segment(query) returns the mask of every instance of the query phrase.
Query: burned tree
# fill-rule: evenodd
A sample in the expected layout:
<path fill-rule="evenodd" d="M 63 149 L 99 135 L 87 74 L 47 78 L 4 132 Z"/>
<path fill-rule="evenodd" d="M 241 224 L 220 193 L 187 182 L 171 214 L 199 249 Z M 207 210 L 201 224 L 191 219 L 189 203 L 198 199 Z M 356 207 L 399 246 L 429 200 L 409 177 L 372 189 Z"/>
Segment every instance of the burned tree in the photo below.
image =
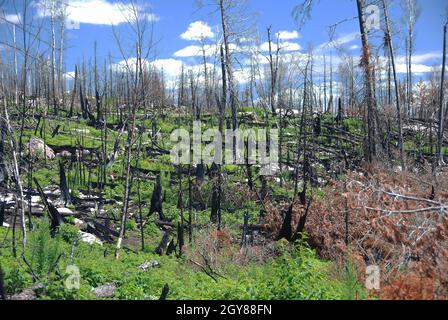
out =
<path fill-rule="evenodd" d="M 163 213 L 163 207 L 162 209 L 163 202 L 162 183 L 160 173 L 156 178 L 156 184 L 152 195 L 149 213 L 151 215 L 154 213 L 158 213 L 161 221 L 167 220 L 166 219 Z"/>

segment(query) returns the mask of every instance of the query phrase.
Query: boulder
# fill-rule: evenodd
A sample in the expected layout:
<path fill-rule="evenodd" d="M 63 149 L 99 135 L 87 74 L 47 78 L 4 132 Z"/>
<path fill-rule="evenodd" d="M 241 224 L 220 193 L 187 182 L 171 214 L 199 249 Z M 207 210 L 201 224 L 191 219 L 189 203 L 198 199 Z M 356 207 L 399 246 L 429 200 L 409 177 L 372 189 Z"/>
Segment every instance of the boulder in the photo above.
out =
<path fill-rule="evenodd" d="M 86 149 L 78 150 L 80 149 L 76 150 L 76 156 L 79 157 L 84 157 L 89 155 L 92 153 L 88 150 Z"/>
<path fill-rule="evenodd" d="M 23 300 L 21 301 L 30 300 L 36 300 L 37 298 L 36 293 L 31 289 L 27 289 L 22 292 L 18 294 L 16 294 L 10 297 L 10 300 Z"/>
<path fill-rule="evenodd" d="M 61 152 L 56 155 L 58 157 L 67 159 L 71 159 L 72 157 L 72 153 L 68 152 L 70 151 L 65 150 Z"/>
<path fill-rule="evenodd" d="M 100 286 L 93 289 L 94 292 L 97 298 L 103 299 L 110 298 L 114 297 L 116 289 L 117 289 L 114 283 L 107 283 L 105 284 Z"/>
<path fill-rule="evenodd" d="M 75 228 L 76 227 L 79 229 L 83 229 L 83 227 L 87 224 L 84 221 L 77 218 L 75 218 L 74 221 Z"/>
<path fill-rule="evenodd" d="M 89 233 L 84 232 L 80 231 L 79 232 L 81 236 L 81 241 L 91 244 L 97 244 L 102 245 L 102 241 L 100 240 L 95 236 Z"/>
<path fill-rule="evenodd" d="M 40 202 L 41 202 L 41 200 L 40 196 L 31 196 L 31 200 L 30 198 L 32 204 L 36 204 Z"/>
<path fill-rule="evenodd" d="M 55 152 L 49 147 L 40 139 L 36 138 L 32 138 L 27 144 L 26 146 L 26 150 L 30 150 L 29 151 L 32 156 L 39 157 L 44 157 L 48 159 L 54 159 L 55 157 Z"/>
<path fill-rule="evenodd" d="M 159 262 L 155 260 L 150 260 L 152 261 L 147 261 L 140 265 L 139 268 L 141 270 L 146 272 L 148 270 L 152 268 L 158 268 L 160 267 L 160 263 Z"/>

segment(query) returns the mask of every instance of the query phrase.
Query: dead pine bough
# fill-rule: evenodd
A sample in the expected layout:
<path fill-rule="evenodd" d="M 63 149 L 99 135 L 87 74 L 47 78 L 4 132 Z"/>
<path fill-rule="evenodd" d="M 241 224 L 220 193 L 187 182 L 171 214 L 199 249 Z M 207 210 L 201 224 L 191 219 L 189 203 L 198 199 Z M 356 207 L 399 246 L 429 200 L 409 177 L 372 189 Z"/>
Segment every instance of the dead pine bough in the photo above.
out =
<path fill-rule="evenodd" d="M 313 203 L 306 227 L 310 237 L 309 242 L 323 258 L 330 259 L 342 264 L 346 261 L 347 256 L 351 254 L 357 265 L 360 278 L 364 280 L 366 267 L 370 265 L 381 266 L 381 289 L 375 293 L 384 299 L 448 299 L 448 203 L 447 172 L 438 179 L 442 182 L 437 186 L 431 185 L 431 177 L 419 176 L 408 173 L 397 173 L 384 168 L 372 167 L 363 172 L 355 172 L 348 174 L 345 180 L 334 182 L 327 190 L 327 195 L 324 200 Z"/>

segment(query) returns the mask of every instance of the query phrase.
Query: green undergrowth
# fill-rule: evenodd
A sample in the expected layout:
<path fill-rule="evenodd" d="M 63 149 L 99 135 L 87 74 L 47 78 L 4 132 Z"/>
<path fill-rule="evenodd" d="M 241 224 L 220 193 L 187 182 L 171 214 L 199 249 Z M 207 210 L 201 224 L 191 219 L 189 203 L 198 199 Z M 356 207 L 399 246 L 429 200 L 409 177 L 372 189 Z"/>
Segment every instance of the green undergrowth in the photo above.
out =
<path fill-rule="evenodd" d="M 72 241 L 76 240 L 76 235 L 70 227 L 64 227 L 55 238 L 50 237 L 48 227 L 41 221 L 37 229 L 30 233 L 25 257 L 43 286 L 39 291 L 39 299 L 97 299 L 92 288 L 108 283 L 114 283 L 117 288 L 114 299 L 140 300 L 145 299 L 158 299 L 164 285 L 168 283 L 170 290 L 167 299 L 220 299 L 229 300 L 290 299 L 294 300 L 311 299 L 351 299 L 355 294 L 351 289 L 360 286 L 352 276 L 335 278 L 333 264 L 319 260 L 314 251 L 303 245 L 292 246 L 285 243 L 278 243 L 278 256 L 269 258 L 265 263 L 249 263 L 244 265 L 234 262 L 228 264 L 222 278 L 214 279 L 194 267 L 186 257 L 164 256 L 155 255 L 149 247 L 144 251 L 136 252 L 122 250 L 119 259 L 114 259 L 114 245 L 91 245 L 80 242 L 73 248 Z M 10 246 L 4 246 L 10 239 L 10 234 L 0 248 L 0 263 L 4 273 L 6 294 L 12 295 L 32 286 L 33 282 L 30 270 L 21 258 L 19 252 L 17 258 L 13 257 Z M 66 284 L 70 279 L 70 273 L 66 273 L 68 264 L 76 266 L 80 272 L 80 289 L 67 289 Z M 161 266 L 145 271 L 138 267 L 145 262 L 157 260 Z M 0 234 L 3 240 L 6 235 L 6 229 L 1 229 Z M 73 262 L 69 258 L 73 249 Z"/>

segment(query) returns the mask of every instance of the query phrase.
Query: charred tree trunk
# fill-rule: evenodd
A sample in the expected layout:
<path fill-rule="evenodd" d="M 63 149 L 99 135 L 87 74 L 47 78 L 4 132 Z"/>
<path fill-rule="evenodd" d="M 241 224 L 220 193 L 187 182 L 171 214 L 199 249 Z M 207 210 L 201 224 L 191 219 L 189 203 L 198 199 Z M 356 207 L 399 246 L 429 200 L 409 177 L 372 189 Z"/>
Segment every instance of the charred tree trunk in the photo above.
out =
<path fill-rule="evenodd" d="M 73 117 L 73 113 L 75 98 L 77 91 L 78 73 L 78 68 L 75 64 L 75 74 L 73 90 L 71 97 L 70 108 L 68 117 L 69 116 L 70 118 Z"/>
<path fill-rule="evenodd" d="M 438 116 L 438 129 L 437 152 L 437 165 L 444 165 L 443 135 L 444 129 L 444 92 L 445 88 L 444 87 L 446 64 L 446 55 L 447 37 L 447 33 L 448 23 L 446 23 L 444 27 L 443 51 L 443 57 L 442 70 L 440 90 L 440 96 Z"/>
<path fill-rule="evenodd" d="M 292 227 L 291 222 L 292 224 L 292 213 L 294 205 L 294 200 L 289 207 L 285 215 L 283 222 L 282 227 L 277 237 L 277 241 L 278 240 L 285 238 L 287 241 L 291 241 L 293 236 Z"/>
<path fill-rule="evenodd" d="M 64 201 L 65 205 L 71 203 L 71 198 L 69 190 L 67 183 L 66 174 L 64 165 L 60 160 L 59 164 L 60 180 L 60 187 L 62 200 Z"/>
<path fill-rule="evenodd" d="M 151 215 L 154 213 L 158 213 L 161 221 L 165 220 L 165 217 L 163 213 L 163 207 L 162 209 L 163 202 L 162 183 L 160 173 L 156 178 L 156 184 L 152 195 L 150 209 L 149 214 Z"/>
<path fill-rule="evenodd" d="M 395 61 L 394 50 L 391 32 L 390 27 L 388 12 L 386 0 L 382 0 L 383 7 L 384 11 L 386 26 L 386 39 L 389 49 L 393 73 L 394 82 L 396 99 L 396 104 L 398 124 L 398 145 L 400 153 L 400 159 L 402 170 L 405 170 L 404 150 L 403 141 L 403 135 L 402 118 L 400 102 L 399 87 L 397 76 Z"/>
<path fill-rule="evenodd" d="M 246 212 L 244 216 L 243 232 L 241 241 L 240 246 L 242 248 L 246 246 L 247 244 L 248 226 L 249 216 L 247 212 Z"/>
<path fill-rule="evenodd" d="M 367 139 L 365 145 L 365 157 L 368 162 L 372 162 L 376 157 L 376 136 L 375 113 L 376 112 L 374 92 L 374 82 L 373 67 L 371 61 L 371 52 L 363 10 L 364 0 L 357 0 L 358 18 L 362 42 L 362 59 L 361 64 L 364 70 L 364 77 L 366 93 L 367 113 Z"/>
<path fill-rule="evenodd" d="M 178 241 L 177 241 L 179 249 L 178 257 L 182 256 L 183 252 L 184 242 L 184 228 L 183 223 L 178 223 L 177 232 Z"/>
<path fill-rule="evenodd" d="M 6 298 L 4 286 L 4 274 L 2 266 L 0 264 L 0 300 L 6 300 Z"/>
<path fill-rule="evenodd" d="M 171 231 L 169 230 L 167 230 L 163 235 L 161 242 L 159 244 L 155 250 L 155 253 L 161 256 L 163 255 L 163 253 L 167 247 L 168 243 L 169 243 L 169 239 Z"/>
<path fill-rule="evenodd" d="M 212 197 L 211 210 L 211 215 L 210 219 L 213 224 L 218 224 L 218 229 L 220 225 L 221 207 L 221 186 L 220 181 L 221 173 L 219 167 L 214 162 L 210 170 L 210 173 L 213 185 Z"/>

